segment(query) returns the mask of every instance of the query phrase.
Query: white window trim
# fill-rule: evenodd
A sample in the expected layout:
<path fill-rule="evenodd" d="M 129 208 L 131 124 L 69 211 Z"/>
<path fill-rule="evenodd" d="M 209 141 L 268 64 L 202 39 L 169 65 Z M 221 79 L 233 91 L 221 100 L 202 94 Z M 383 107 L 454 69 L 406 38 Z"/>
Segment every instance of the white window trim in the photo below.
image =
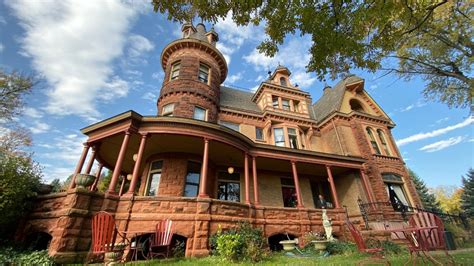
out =
<path fill-rule="evenodd" d="M 208 121 L 208 109 L 205 108 L 201 106 L 195 105 L 193 111 L 193 119 L 201 121 Z M 196 108 L 198 108 L 204 110 L 205 110 L 205 115 L 204 120 L 202 120 L 194 118 L 194 116 Z"/>

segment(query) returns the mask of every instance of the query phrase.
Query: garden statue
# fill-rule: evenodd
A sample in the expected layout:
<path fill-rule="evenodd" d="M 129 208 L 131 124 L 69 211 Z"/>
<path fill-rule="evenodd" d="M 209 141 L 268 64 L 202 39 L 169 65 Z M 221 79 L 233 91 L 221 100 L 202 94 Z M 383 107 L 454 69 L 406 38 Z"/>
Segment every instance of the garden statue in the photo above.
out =
<path fill-rule="evenodd" d="M 324 209 L 322 211 L 322 223 L 325 231 L 326 237 L 328 241 L 333 241 L 334 239 L 332 235 L 332 224 L 327 215 L 326 211 L 328 210 Z"/>

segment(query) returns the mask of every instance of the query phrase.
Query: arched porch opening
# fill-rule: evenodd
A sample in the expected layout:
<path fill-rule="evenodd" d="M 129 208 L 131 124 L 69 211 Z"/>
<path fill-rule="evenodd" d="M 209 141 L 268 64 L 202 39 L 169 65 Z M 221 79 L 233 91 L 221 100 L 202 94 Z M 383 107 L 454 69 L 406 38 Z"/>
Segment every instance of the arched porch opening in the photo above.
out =
<path fill-rule="evenodd" d="M 52 237 L 50 234 L 43 232 L 33 232 L 29 234 L 28 234 L 25 239 L 25 244 L 27 248 L 35 251 L 46 250 L 48 249 L 52 239 Z"/>

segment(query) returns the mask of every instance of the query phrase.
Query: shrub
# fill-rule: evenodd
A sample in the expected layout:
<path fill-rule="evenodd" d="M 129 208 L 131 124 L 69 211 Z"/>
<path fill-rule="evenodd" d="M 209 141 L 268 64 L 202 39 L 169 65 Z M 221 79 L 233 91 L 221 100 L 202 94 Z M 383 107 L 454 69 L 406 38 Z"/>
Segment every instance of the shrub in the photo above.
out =
<path fill-rule="evenodd" d="M 335 255 L 336 254 L 349 255 L 354 253 L 357 252 L 357 248 L 355 244 L 350 242 L 339 241 L 335 241 L 333 242 L 329 242 L 327 246 L 327 251 L 331 254 Z"/>
<path fill-rule="evenodd" d="M 48 256 L 47 250 L 37 251 L 18 251 L 11 247 L 8 247 L 0 249 L 0 265 L 54 265 L 53 260 Z"/>
<path fill-rule="evenodd" d="M 393 242 L 388 240 L 385 240 L 381 242 L 384 254 L 388 255 L 395 254 L 399 254 L 403 252 L 403 248 L 399 245 Z"/>
<path fill-rule="evenodd" d="M 266 242 L 262 232 L 259 228 L 254 228 L 247 222 L 243 223 L 239 223 L 237 227 L 224 232 L 219 228 L 216 234 L 212 235 L 210 238 L 211 253 L 217 255 L 222 256 L 225 260 L 232 261 L 243 261 L 245 260 L 253 262 L 257 262 L 265 258 L 267 254 L 265 247 Z"/>

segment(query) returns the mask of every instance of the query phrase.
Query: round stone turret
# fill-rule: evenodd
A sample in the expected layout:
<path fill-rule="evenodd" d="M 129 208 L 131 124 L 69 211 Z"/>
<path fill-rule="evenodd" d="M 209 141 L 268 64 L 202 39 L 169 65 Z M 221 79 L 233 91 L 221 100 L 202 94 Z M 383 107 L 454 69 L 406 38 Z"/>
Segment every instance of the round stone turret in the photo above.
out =
<path fill-rule="evenodd" d="M 165 74 L 163 85 L 160 92 L 160 96 L 157 103 L 159 115 L 191 118 L 209 121 L 210 122 L 217 122 L 217 116 L 220 94 L 220 86 L 227 76 L 227 64 L 223 56 L 215 47 L 218 40 L 218 34 L 212 29 L 208 33 L 204 24 L 200 23 L 195 27 L 189 23 L 185 23 L 182 28 L 182 38 L 174 41 L 165 47 L 161 55 L 161 61 Z"/>

